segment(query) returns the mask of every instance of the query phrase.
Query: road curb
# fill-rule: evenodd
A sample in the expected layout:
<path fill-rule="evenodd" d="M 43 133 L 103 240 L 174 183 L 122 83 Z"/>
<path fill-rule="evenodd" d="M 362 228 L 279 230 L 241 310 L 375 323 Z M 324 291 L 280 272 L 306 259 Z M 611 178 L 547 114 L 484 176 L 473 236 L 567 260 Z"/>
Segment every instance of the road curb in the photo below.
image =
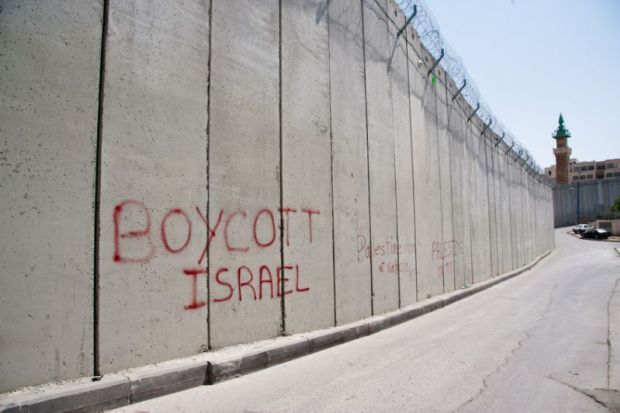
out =
<path fill-rule="evenodd" d="M 615 249 L 619 256 L 620 254 L 620 247 L 619 247 L 615 248 Z"/>
<path fill-rule="evenodd" d="M 272 344 L 259 349 L 244 350 L 240 353 L 213 356 L 206 352 L 203 359 L 183 360 L 173 365 L 151 366 L 124 373 L 107 375 L 99 382 L 74 382 L 62 384 L 50 390 L 38 388 L 34 390 L 4 394 L 0 400 L 0 413 L 43 412 L 89 412 L 120 407 L 205 384 L 211 385 L 253 372 L 373 334 L 439 309 L 485 290 L 529 270 L 552 252 L 548 251 L 528 264 L 518 269 L 476 284 L 471 287 L 447 293 L 401 309 L 346 325 L 284 338 L 285 342 Z"/>
<path fill-rule="evenodd" d="M 57 388 L 43 390 L 33 394 L 26 394 L 7 403 L 2 401 L 0 405 L 1 412 L 19 413 L 24 412 L 32 413 L 55 412 L 86 412 L 99 411 L 130 405 L 130 380 L 126 377 L 111 375 L 100 381 L 92 382 L 69 383 Z"/>

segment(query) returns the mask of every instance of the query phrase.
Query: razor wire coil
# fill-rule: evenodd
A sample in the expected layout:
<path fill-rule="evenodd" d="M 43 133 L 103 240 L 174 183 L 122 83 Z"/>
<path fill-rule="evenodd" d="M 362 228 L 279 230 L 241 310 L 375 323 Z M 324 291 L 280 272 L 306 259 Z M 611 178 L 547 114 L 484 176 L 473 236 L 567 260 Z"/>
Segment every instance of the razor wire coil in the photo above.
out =
<path fill-rule="evenodd" d="M 451 78 L 458 87 L 465 85 L 461 94 L 465 100 L 472 108 L 481 105 L 476 114 L 486 125 L 490 123 L 489 127 L 497 136 L 504 137 L 503 141 L 507 146 L 512 147 L 512 152 L 516 154 L 538 174 L 542 174 L 542 169 L 535 161 L 525 147 L 493 113 L 489 106 L 484 102 L 474 81 L 468 73 L 462 60 L 442 36 L 438 25 L 423 0 L 395 0 L 405 16 L 410 16 L 415 12 L 415 16 L 408 24 L 413 28 L 422 44 L 435 60 L 439 59 L 443 51 L 444 55 L 439 64 Z"/>

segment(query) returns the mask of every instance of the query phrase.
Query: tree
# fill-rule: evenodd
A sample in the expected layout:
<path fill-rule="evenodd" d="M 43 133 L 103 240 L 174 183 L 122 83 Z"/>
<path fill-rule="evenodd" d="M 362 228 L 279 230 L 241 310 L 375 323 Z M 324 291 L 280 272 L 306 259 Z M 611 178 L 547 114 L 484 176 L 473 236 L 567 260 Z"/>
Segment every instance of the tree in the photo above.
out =
<path fill-rule="evenodd" d="M 620 196 L 618 196 L 615 200 L 610 209 L 611 209 L 612 212 L 616 212 L 620 213 Z"/>

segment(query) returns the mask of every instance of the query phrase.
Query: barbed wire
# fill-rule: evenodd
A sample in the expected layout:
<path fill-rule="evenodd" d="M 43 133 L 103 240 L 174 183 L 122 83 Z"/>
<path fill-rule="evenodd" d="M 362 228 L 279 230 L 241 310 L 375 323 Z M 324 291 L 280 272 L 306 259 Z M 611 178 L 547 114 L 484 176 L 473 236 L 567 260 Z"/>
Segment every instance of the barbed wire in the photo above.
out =
<path fill-rule="evenodd" d="M 408 23 L 414 29 L 423 45 L 435 59 L 439 59 L 443 52 L 443 57 L 439 64 L 452 79 L 458 87 L 465 85 L 461 94 L 472 108 L 480 107 L 476 114 L 497 136 L 501 137 L 508 147 L 512 147 L 512 151 L 516 154 L 531 168 L 539 174 L 544 173 L 542 169 L 535 161 L 525 147 L 495 115 L 482 98 L 474 80 L 468 73 L 462 60 L 442 36 L 438 25 L 424 0 L 395 0 L 406 17 L 415 13 L 415 17 Z"/>

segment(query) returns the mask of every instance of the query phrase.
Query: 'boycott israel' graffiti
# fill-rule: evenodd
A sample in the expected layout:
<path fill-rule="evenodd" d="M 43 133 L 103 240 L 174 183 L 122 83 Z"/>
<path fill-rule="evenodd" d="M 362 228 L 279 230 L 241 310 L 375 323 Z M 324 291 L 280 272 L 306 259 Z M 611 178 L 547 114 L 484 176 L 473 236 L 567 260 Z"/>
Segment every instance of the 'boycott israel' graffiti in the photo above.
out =
<path fill-rule="evenodd" d="M 285 295 L 310 291 L 310 287 L 304 286 L 301 280 L 301 269 L 299 264 L 272 265 L 262 264 L 251 268 L 247 264 L 234 267 L 220 266 L 210 271 L 206 265 L 207 254 L 213 242 L 220 238 L 226 251 L 231 254 L 246 254 L 270 248 L 280 248 L 276 243 L 278 236 L 276 219 L 283 219 L 283 240 L 286 246 L 290 246 L 292 241 L 290 222 L 294 219 L 305 220 L 307 231 L 303 236 L 311 245 L 313 240 L 313 221 L 321 211 L 309 208 L 263 208 L 251 213 L 245 210 L 226 211 L 220 208 L 213 224 L 209 223 L 199 207 L 194 208 L 191 213 L 181 208 L 170 208 L 159 221 L 159 228 L 153 230 L 151 210 L 143 203 L 135 200 L 127 200 L 115 206 L 113 214 L 113 261 L 119 265 L 148 263 L 158 254 L 179 254 L 189 248 L 196 235 L 196 222 L 207 235 L 194 265 L 180 267 L 180 272 L 190 280 L 191 292 L 189 303 L 183 305 L 186 310 L 193 310 L 206 306 L 206 297 L 198 297 L 198 277 L 212 277 L 211 303 L 219 303 L 231 301 L 274 299 Z M 240 233 L 232 228 L 246 232 L 245 237 L 233 238 Z"/>

